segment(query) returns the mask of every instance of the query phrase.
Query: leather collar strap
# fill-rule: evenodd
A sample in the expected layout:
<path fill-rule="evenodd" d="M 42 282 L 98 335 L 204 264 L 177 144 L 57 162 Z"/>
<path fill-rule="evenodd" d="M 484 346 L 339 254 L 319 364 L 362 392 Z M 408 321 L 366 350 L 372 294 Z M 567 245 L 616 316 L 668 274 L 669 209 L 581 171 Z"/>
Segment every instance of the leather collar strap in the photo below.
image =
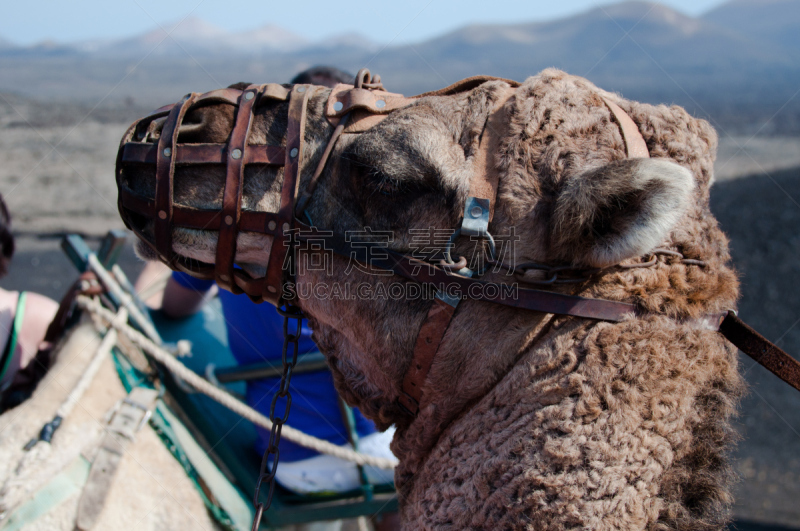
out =
<path fill-rule="evenodd" d="M 800 363 L 788 354 L 765 338 L 741 320 L 732 310 L 727 314 L 717 330 L 733 344 L 771 372 L 800 392 Z"/>

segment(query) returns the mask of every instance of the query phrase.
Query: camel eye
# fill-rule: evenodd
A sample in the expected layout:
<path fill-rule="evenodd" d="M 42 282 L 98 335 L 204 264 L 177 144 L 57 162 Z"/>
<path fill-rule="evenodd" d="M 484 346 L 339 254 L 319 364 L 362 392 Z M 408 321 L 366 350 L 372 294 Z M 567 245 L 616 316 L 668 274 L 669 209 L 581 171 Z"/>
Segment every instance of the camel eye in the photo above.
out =
<path fill-rule="evenodd" d="M 387 196 L 394 196 L 402 193 L 406 191 L 406 188 L 402 182 L 385 174 L 381 170 L 373 169 L 369 171 L 368 178 L 375 187 L 376 191 Z"/>

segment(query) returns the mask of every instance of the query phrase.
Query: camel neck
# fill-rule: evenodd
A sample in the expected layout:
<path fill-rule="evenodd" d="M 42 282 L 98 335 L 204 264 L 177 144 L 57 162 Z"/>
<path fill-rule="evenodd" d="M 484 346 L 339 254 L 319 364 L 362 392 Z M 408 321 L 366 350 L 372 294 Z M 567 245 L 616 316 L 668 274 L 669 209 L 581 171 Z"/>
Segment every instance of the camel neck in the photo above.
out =
<path fill-rule="evenodd" d="M 465 414 L 497 385 L 519 361 L 549 331 L 553 315 L 528 313 L 511 317 L 501 310 L 487 316 L 485 321 L 469 328 L 454 318 L 453 337 L 448 339 L 435 360 L 426 383 L 425 398 L 418 414 L 409 425 L 398 429 L 391 449 L 401 462 L 396 477 L 398 484 L 408 481 L 425 461 L 444 431 Z M 504 322 L 497 334 L 481 333 L 484 328 L 489 329 Z M 453 343 L 463 344 L 463 348 L 453 349 Z M 459 335 L 464 337 L 464 344 L 460 340 Z"/>

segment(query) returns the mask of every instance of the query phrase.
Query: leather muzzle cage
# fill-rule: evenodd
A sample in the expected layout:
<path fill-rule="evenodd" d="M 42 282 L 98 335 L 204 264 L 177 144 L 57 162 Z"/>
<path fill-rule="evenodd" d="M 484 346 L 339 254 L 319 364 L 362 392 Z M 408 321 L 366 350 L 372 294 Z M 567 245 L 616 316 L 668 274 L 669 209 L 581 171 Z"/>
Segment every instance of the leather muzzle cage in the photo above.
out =
<path fill-rule="evenodd" d="M 284 267 L 291 244 L 291 231 L 297 224 L 294 211 L 300 177 L 307 104 L 310 96 L 321 87 L 310 85 L 294 85 L 291 89 L 277 84 L 249 85 L 245 90 L 227 88 L 200 94 L 190 93 L 178 103 L 160 108 L 134 123 L 123 137 L 117 157 L 116 172 L 119 191 L 118 208 L 125 225 L 156 251 L 161 260 L 170 267 L 200 278 L 212 279 L 235 294 L 245 293 L 256 302 L 266 301 L 277 305 L 282 291 Z M 372 127 L 394 110 L 406 107 L 422 96 L 445 95 L 466 91 L 494 78 L 486 76 L 468 78 L 444 89 L 410 98 L 384 91 L 378 76 L 372 78 L 368 70 L 362 68 L 353 85 L 338 84 L 331 92 L 325 107 L 325 117 L 335 129 L 322 158 L 298 206 L 305 207 L 341 132 L 360 133 Z M 174 204 L 173 194 L 176 166 L 226 165 L 226 174 L 222 206 L 220 210 L 202 210 Z M 214 104 L 227 104 L 236 107 L 235 120 L 228 143 L 179 144 L 180 129 L 185 116 L 193 109 Z M 283 166 L 283 182 L 279 209 L 276 213 L 247 211 L 241 209 L 244 169 L 246 165 Z M 284 146 L 252 145 L 247 142 L 256 107 L 271 101 L 289 101 L 288 122 Z M 254 278 L 234 265 L 238 232 L 267 234 L 273 237 L 265 277 Z M 215 265 L 201 263 L 175 254 L 172 247 L 172 232 L 176 228 L 219 231 Z M 130 192 L 122 185 L 125 168 L 135 164 L 156 164 L 155 197 L 151 199 Z M 166 117 L 158 143 L 136 141 L 134 137 L 154 121 Z M 135 222 L 134 214 L 153 221 L 153 242 L 149 241 Z M 502 80 L 517 87 L 515 81 Z"/>
<path fill-rule="evenodd" d="M 155 196 L 152 200 L 132 193 L 120 185 L 118 207 L 125 225 L 149 243 L 134 222 L 134 214 L 153 220 L 154 243 L 150 244 L 167 265 L 201 278 L 213 279 L 223 287 L 235 293 L 245 293 L 255 301 L 265 300 L 277 305 L 281 293 L 283 278 L 283 270 L 294 220 L 293 208 L 298 181 L 308 98 L 318 87 L 307 85 L 296 85 L 290 89 L 276 84 L 250 85 L 245 90 L 223 89 L 203 94 L 190 94 L 174 105 L 161 108 L 133 124 L 124 137 L 117 158 L 117 181 L 122 184 L 123 171 L 132 164 L 156 164 Z M 221 210 L 202 210 L 176 205 L 172 196 L 176 166 L 221 164 L 227 166 Z M 214 104 L 228 104 L 237 107 L 233 128 L 227 144 L 179 144 L 178 139 L 183 119 L 191 109 Z M 284 166 L 284 176 L 279 210 L 275 213 L 242 211 L 244 167 L 248 165 Z M 251 145 L 248 140 L 256 106 L 270 101 L 289 101 L 288 121 L 285 146 Z M 204 230 L 218 230 L 215 266 L 201 264 L 175 254 L 172 247 L 172 230 L 177 227 Z M 255 279 L 234 265 L 237 235 L 243 231 L 272 235 L 273 239 L 264 277 Z M 158 143 L 136 142 L 133 136 L 151 121 L 167 116 Z"/>
<path fill-rule="evenodd" d="M 200 94 L 189 94 L 176 104 L 163 107 L 135 122 L 125 133 L 117 156 L 118 208 L 124 224 L 155 250 L 162 261 L 170 267 L 200 278 L 213 279 L 224 288 L 236 294 L 245 293 L 255 302 L 266 301 L 277 305 L 281 295 L 286 257 L 292 244 L 291 235 L 296 223 L 294 211 L 298 188 L 308 100 L 315 91 L 323 88 L 312 85 L 294 85 L 291 89 L 271 82 L 265 85 L 251 85 L 243 90 L 228 88 Z M 372 79 L 368 70 L 364 69 L 358 73 L 355 85 L 336 85 L 327 100 L 325 116 L 336 127 L 308 189 L 300 202 L 305 206 L 341 132 L 363 132 L 395 110 L 410 105 L 415 99 L 384 91 L 378 77 Z M 227 166 L 221 210 L 203 210 L 175 205 L 173 193 L 176 166 L 221 164 Z M 203 105 L 225 104 L 237 107 L 233 128 L 227 144 L 179 144 L 180 128 L 187 113 Z M 247 164 L 283 166 L 283 184 L 278 212 L 242 211 L 242 194 L 244 169 Z M 284 146 L 254 145 L 247 143 L 256 107 L 270 101 L 289 101 L 288 122 Z M 172 231 L 175 227 L 219 231 L 215 265 L 201 263 L 175 254 L 172 247 Z M 265 277 L 254 278 L 234 265 L 237 235 L 242 231 L 271 235 L 272 240 Z M 151 199 L 130 192 L 121 185 L 125 168 L 135 164 L 156 164 L 155 198 Z M 166 117 L 158 143 L 135 141 L 134 137 L 154 121 Z M 153 220 L 153 244 L 149 241 L 135 222 L 134 214 Z M 432 94 L 443 94 L 445 90 L 464 90 L 493 78 L 480 77 L 469 79 Z"/>

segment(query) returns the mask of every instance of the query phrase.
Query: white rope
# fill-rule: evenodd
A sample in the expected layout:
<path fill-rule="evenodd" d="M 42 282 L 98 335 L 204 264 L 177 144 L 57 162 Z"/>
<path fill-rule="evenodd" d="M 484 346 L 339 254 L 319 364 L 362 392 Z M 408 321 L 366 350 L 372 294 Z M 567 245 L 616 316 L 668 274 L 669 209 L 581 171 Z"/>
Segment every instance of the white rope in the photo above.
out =
<path fill-rule="evenodd" d="M 267 417 L 234 397 L 224 390 L 216 387 L 188 368 L 169 353 L 138 331 L 123 323 L 117 322 L 113 313 L 96 301 L 84 296 L 79 296 L 76 301 L 80 307 L 99 316 L 177 376 L 193 387 L 249 421 L 268 430 L 272 430 L 272 424 Z M 327 441 L 311 436 L 284 424 L 281 433 L 283 437 L 297 444 L 313 450 L 364 466 L 368 466 L 389 470 L 394 469 L 398 460 L 378 457 L 356 452 L 350 449 L 337 446 Z"/>
<path fill-rule="evenodd" d="M 75 386 L 66 399 L 59 408 L 56 415 L 64 419 L 71 413 L 75 406 L 89 387 L 101 366 L 103 361 L 107 358 L 116 343 L 118 334 L 116 328 L 112 328 L 107 331 L 94 356 L 86 368 Z M 120 325 L 127 322 L 128 316 L 128 311 L 124 308 L 120 308 L 112 321 Z"/>
<path fill-rule="evenodd" d="M 162 342 L 158 333 L 152 324 L 141 312 L 136 302 L 133 297 L 124 291 L 112 274 L 107 271 L 94 253 L 90 253 L 88 257 L 88 263 L 89 267 L 97 276 L 103 286 L 115 297 L 119 300 L 120 306 L 126 309 L 130 312 L 130 316 L 152 341 L 160 345 Z"/>

